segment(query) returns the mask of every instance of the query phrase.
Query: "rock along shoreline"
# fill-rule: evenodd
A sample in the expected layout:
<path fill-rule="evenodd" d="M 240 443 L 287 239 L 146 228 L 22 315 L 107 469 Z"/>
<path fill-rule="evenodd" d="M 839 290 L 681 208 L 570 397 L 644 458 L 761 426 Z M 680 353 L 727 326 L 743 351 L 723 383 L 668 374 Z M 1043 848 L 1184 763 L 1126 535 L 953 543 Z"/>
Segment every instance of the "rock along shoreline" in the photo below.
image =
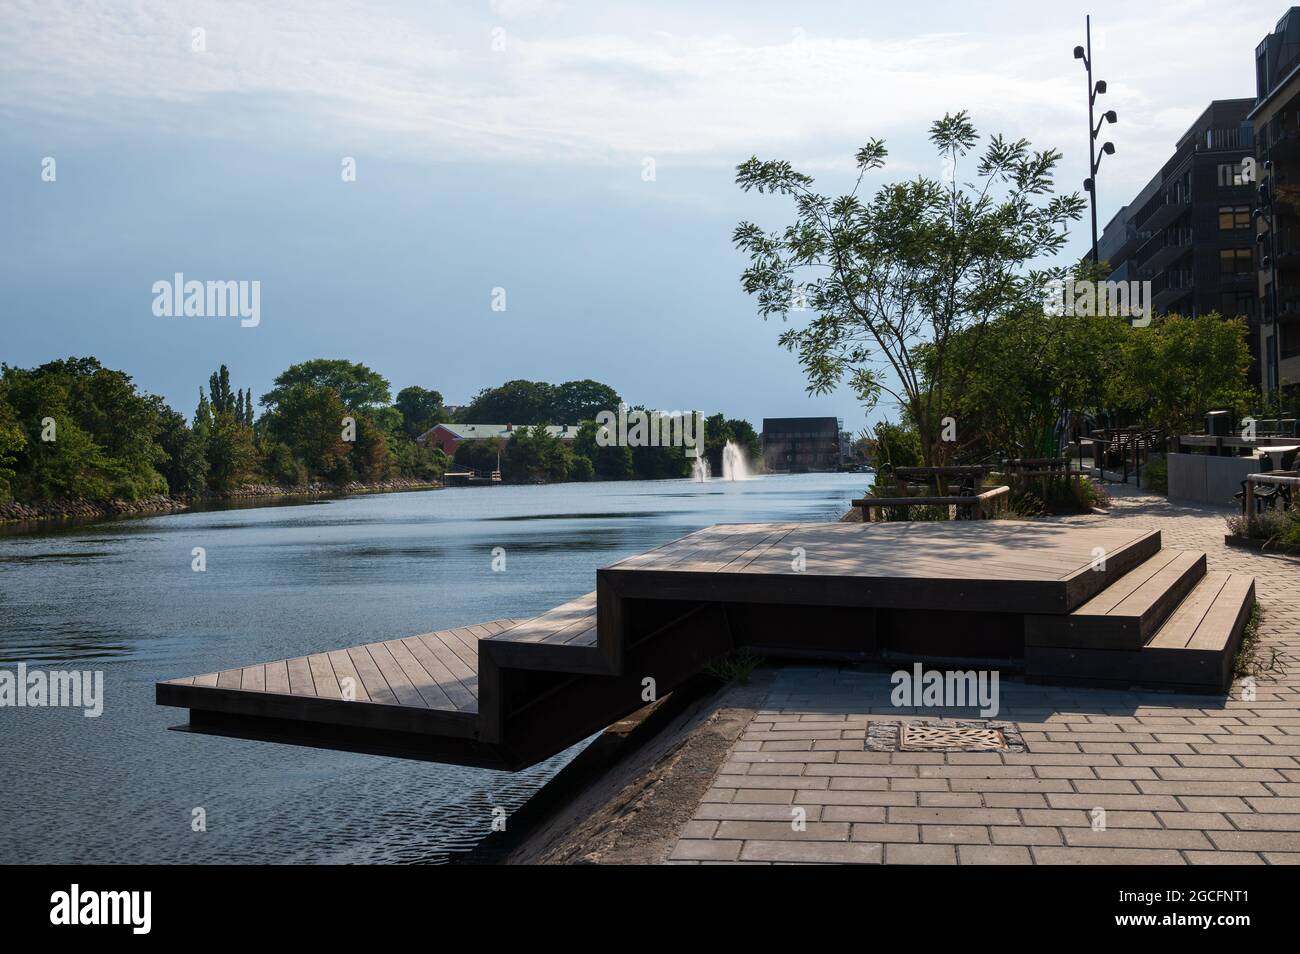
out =
<path fill-rule="evenodd" d="M 133 501 L 117 500 L 99 502 L 78 499 L 42 502 L 29 504 L 14 502 L 0 505 L 0 524 L 72 518 L 90 519 L 129 515 L 163 514 L 181 512 L 206 504 L 277 497 L 320 497 L 416 491 L 441 489 L 443 485 L 439 482 L 398 479 L 371 483 L 354 482 L 346 484 L 313 483 L 300 487 L 287 487 L 265 484 L 246 485 L 229 492 L 186 496 L 157 495 Z"/>

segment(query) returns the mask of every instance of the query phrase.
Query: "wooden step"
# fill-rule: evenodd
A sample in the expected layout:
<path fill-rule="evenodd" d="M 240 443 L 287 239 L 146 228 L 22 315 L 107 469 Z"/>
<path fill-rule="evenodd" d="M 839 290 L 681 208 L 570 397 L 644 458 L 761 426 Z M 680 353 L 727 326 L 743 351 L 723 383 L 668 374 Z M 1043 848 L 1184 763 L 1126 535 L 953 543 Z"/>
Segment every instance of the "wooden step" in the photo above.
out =
<path fill-rule="evenodd" d="M 1026 681 L 1121 687 L 1136 686 L 1206 692 L 1224 692 L 1231 683 L 1235 655 L 1255 602 L 1254 579 L 1248 575 L 1217 572 L 1206 574 L 1170 615 L 1146 645 L 1136 651 L 1042 646 L 1026 646 Z"/>
<path fill-rule="evenodd" d="M 1205 575 L 1205 553 L 1167 549 L 1160 551 L 1121 577 L 1071 613 L 1062 615 L 1028 615 L 1025 619 L 1025 646 L 1126 650 L 1138 650 L 1154 635 L 1169 615 Z"/>

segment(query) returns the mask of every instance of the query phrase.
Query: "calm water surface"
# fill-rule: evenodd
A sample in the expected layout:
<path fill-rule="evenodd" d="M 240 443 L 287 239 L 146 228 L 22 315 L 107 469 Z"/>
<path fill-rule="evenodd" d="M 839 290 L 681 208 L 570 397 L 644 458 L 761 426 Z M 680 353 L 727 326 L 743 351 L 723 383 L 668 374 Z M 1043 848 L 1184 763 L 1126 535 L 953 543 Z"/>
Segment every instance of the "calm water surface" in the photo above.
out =
<path fill-rule="evenodd" d="M 100 718 L 85 718 L 80 710 L 0 708 L 0 862 L 437 862 L 470 847 L 489 831 L 493 806 L 515 809 L 582 747 L 521 773 L 505 773 L 169 732 L 185 712 L 153 705 L 154 681 L 504 617 L 533 615 L 593 589 L 596 568 L 720 521 L 835 521 L 870 480 L 864 475 L 767 476 L 739 483 L 670 481 L 454 489 L 160 516 L 0 535 L 0 664 L 104 671 L 105 709 Z M 506 548 L 506 573 L 491 572 L 492 547 Z M 191 571 L 192 548 L 206 548 L 207 571 Z M 207 832 L 191 831 L 192 810 L 206 809 Z"/>

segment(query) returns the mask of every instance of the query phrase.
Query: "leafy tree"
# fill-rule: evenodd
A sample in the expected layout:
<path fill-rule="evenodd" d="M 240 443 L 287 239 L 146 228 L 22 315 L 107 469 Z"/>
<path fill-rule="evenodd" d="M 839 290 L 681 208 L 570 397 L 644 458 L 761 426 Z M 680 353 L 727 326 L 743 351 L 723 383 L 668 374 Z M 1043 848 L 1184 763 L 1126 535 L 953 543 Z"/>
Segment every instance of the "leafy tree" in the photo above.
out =
<path fill-rule="evenodd" d="M 154 401 L 136 390 L 128 374 L 105 368 L 94 358 L 71 358 L 51 362 L 29 370 L 0 366 L 0 403 L 9 405 L 11 425 L 20 428 L 22 440 L 8 439 L 14 475 L 9 481 L 14 496 L 24 500 L 82 498 L 94 500 L 133 499 L 164 491 L 167 485 L 154 466 L 163 458 L 155 439 L 160 423 Z M 46 440 L 46 419 L 53 421 L 53 440 Z"/>
<path fill-rule="evenodd" d="M 519 379 L 507 382 L 499 387 L 485 389 L 479 392 L 460 416 L 463 420 L 474 423 L 487 423 L 525 425 L 549 424 L 555 397 L 555 388 L 547 383 Z"/>
<path fill-rule="evenodd" d="M 6 502 L 12 499 L 12 480 L 16 473 L 14 466 L 17 461 L 17 454 L 26 447 L 27 442 L 23 430 L 17 420 L 13 410 L 9 405 L 0 400 L 0 503 Z"/>
<path fill-rule="evenodd" d="M 270 479 L 279 486 L 294 487 L 306 485 L 310 480 L 306 468 L 294 455 L 288 445 L 281 442 L 273 442 L 267 449 L 262 469 Z"/>
<path fill-rule="evenodd" d="M 770 234 L 749 221 L 738 224 L 732 240 L 751 259 L 741 278 L 744 289 L 757 297 L 759 315 L 785 318 L 805 307 L 814 314 L 806 325 L 785 330 L 779 342 L 798 356 L 811 393 L 830 393 L 845 379 L 865 406 L 873 407 L 883 393 L 894 398 L 916 421 L 924 461 L 936 464 L 946 452 L 934 424 L 948 412 L 947 371 L 952 335 L 1041 300 L 1042 288 L 1062 270 L 1035 271 L 1028 264 L 1065 246 L 1067 224 L 1081 216 L 1085 204 L 1079 195 L 1053 196 L 1053 174 L 1061 156 L 1056 150 L 1032 151 L 1029 142 L 992 136 L 975 166 L 976 182 L 963 182 L 962 162 L 977 145 L 980 137 L 964 111 L 932 123 L 929 137 L 948 168 L 947 182 L 920 176 L 909 182 L 884 185 L 868 202 L 857 197 L 863 178 L 884 166 L 887 153 L 883 140 L 871 139 L 855 156 L 859 176 L 852 192 L 837 199 L 811 191 L 814 180 L 783 161 L 748 160 L 737 167 L 736 183 L 745 191 L 772 192 L 795 197 L 795 222 Z M 918 345 L 929 344 L 928 373 L 923 370 Z"/>
<path fill-rule="evenodd" d="M 306 469 L 310 479 L 324 478 L 340 482 L 349 478 L 352 472 L 348 462 L 351 445 L 343 439 L 343 418 L 349 416 L 349 410 L 335 388 L 299 383 L 286 388 L 279 388 L 270 410 L 264 416 L 266 431 L 271 441 L 285 444 Z"/>
<path fill-rule="evenodd" d="M 581 423 L 572 448 L 576 456 L 586 458 L 592 462 L 594 475 L 606 480 L 617 480 L 630 478 L 634 473 L 634 463 L 631 447 L 611 444 L 603 447 L 596 438 L 602 428 L 593 420 L 586 420 Z"/>
<path fill-rule="evenodd" d="M 314 389 L 332 389 L 348 410 L 368 409 L 391 403 L 389 382 L 381 375 L 362 364 L 340 359 L 314 359 L 290 366 L 275 379 L 273 389 L 262 397 L 260 403 L 273 412 L 289 393 L 302 386 Z"/>
<path fill-rule="evenodd" d="M 1036 457 L 1059 454 L 1062 426 L 1069 414 L 1096 411 L 1108 405 L 1110 388 L 1117 374 L 1124 336 L 1130 332 L 1128 325 L 1108 316 L 1046 315 L 1039 305 L 993 319 L 981 328 L 961 330 L 950 338 L 948 367 L 949 381 L 948 415 L 952 417 L 953 458 L 980 458 L 992 455 Z"/>
<path fill-rule="evenodd" d="M 500 446 L 496 440 L 477 439 L 461 442 L 455 451 L 453 467 L 457 470 L 471 470 L 480 474 L 489 474 L 497 469 Z"/>
<path fill-rule="evenodd" d="M 919 437 L 915 428 L 882 420 L 875 425 L 872 466 L 877 472 L 898 467 L 919 466 L 922 458 Z"/>
<path fill-rule="evenodd" d="M 365 482 L 375 482 L 385 480 L 389 474 L 389 459 L 388 444 L 383 430 L 366 415 L 360 415 L 355 418 L 356 422 L 356 434 L 349 456 L 349 463 L 356 478 Z"/>
<path fill-rule="evenodd" d="M 555 388 L 549 411 L 549 420 L 544 423 L 570 425 L 593 419 L 602 410 L 616 411 L 622 402 L 617 392 L 609 386 L 590 379 L 566 382 Z"/>
<path fill-rule="evenodd" d="M 436 481 L 441 479 L 448 468 L 449 463 L 446 453 L 440 448 L 427 448 L 408 440 L 393 445 L 392 456 L 399 474 L 405 477 L 426 481 Z"/>
<path fill-rule="evenodd" d="M 223 410 L 213 413 L 203 446 L 203 453 L 208 465 L 208 475 L 207 482 L 209 489 L 221 492 L 228 492 L 247 482 L 253 475 L 257 459 L 252 430 L 239 419 L 234 410 Z"/>
<path fill-rule="evenodd" d="M 573 464 L 570 476 L 572 480 L 582 482 L 591 481 L 594 476 L 594 466 L 589 458 L 573 453 Z"/>
<path fill-rule="evenodd" d="M 159 471 L 167 482 L 168 491 L 175 495 L 188 495 L 202 493 L 206 486 L 208 464 L 205 454 L 205 443 L 188 424 L 184 416 L 164 404 L 161 399 L 155 398 L 157 412 L 161 425 L 156 439 L 166 458 L 157 465 Z"/>
<path fill-rule="evenodd" d="M 1191 318 L 1174 315 L 1154 318 L 1149 328 L 1133 328 L 1125 337 L 1121 372 L 1117 378 L 1115 402 L 1169 434 L 1188 431 L 1210 408 L 1245 409 L 1252 397 L 1246 381 L 1250 362 L 1246 323 L 1240 318 L 1224 320 L 1216 312 Z"/>
<path fill-rule="evenodd" d="M 417 386 L 411 386 L 402 389 L 397 395 L 394 406 L 402 415 L 402 431 L 407 437 L 415 438 L 443 420 L 446 415 L 444 408 L 442 395 L 436 390 L 430 390 Z"/>
<path fill-rule="evenodd" d="M 550 481 L 566 481 L 573 466 L 573 452 L 542 425 L 516 427 L 511 439 L 507 441 L 502 456 L 502 477 L 509 482 Z"/>

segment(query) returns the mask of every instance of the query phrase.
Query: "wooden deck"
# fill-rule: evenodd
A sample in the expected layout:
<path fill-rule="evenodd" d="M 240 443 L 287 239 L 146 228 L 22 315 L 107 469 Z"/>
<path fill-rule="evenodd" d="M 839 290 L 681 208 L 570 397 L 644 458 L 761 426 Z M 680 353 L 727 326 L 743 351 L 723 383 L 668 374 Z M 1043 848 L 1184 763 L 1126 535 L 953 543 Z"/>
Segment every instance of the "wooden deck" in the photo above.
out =
<path fill-rule="evenodd" d="M 745 602 L 785 602 L 923 609 L 941 605 L 972 611 L 1067 613 L 1160 549 L 1159 532 L 1127 529 L 1079 528 L 1014 521 L 936 522 L 723 525 L 706 529 L 598 571 L 598 594 L 603 610 L 620 598 L 697 599 L 733 599 Z"/>
<path fill-rule="evenodd" d="M 514 770 L 544 759 L 643 706 L 647 676 L 663 695 L 723 653 L 743 649 L 769 656 L 843 660 L 974 659 L 1024 672 L 1027 680 L 1146 685 L 1222 691 L 1254 597 L 1251 578 L 1207 573 L 1204 554 L 1161 550 L 1159 532 L 1002 521 L 843 524 L 744 524 L 710 527 L 597 571 L 597 590 L 530 619 L 511 618 L 158 682 L 157 703 L 191 710 L 185 731 Z"/>

